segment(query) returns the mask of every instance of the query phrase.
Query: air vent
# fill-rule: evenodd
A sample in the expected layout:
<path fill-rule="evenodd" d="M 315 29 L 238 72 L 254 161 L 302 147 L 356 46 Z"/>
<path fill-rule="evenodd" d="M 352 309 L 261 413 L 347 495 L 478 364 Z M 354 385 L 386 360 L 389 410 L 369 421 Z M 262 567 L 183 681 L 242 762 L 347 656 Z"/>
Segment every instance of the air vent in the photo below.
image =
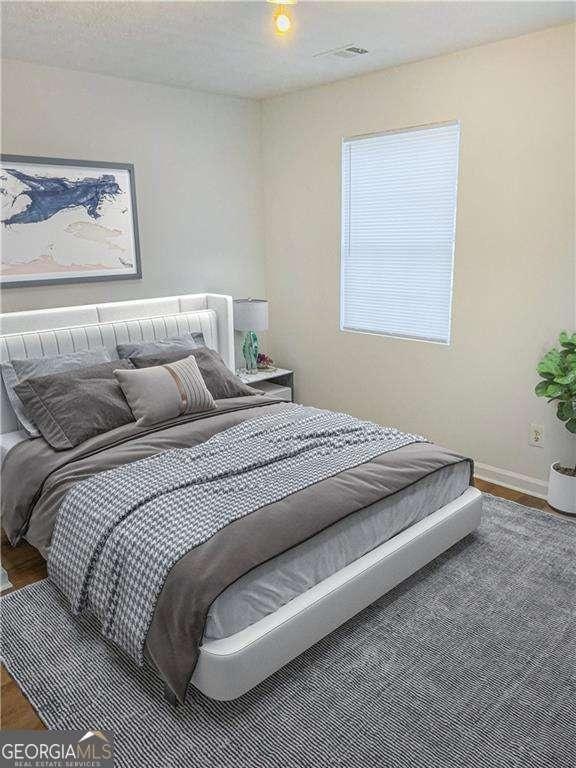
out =
<path fill-rule="evenodd" d="M 334 49 L 316 54 L 315 58 L 324 57 L 348 59 L 363 55 L 368 54 L 368 50 L 358 46 L 350 45 L 345 47 Z"/>

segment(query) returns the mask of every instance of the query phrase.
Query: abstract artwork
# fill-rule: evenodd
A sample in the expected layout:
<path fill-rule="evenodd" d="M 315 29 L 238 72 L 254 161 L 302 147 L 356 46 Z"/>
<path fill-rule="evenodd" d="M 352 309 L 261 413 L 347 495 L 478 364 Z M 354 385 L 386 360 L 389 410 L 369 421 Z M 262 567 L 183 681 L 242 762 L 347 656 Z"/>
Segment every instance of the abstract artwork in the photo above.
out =
<path fill-rule="evenodd" d="M 0 284 L 4 287 L 98 280 L 137 278 L 141 277 L 133 165 L 2 155 L 0 176 L 1 226 Z"/>

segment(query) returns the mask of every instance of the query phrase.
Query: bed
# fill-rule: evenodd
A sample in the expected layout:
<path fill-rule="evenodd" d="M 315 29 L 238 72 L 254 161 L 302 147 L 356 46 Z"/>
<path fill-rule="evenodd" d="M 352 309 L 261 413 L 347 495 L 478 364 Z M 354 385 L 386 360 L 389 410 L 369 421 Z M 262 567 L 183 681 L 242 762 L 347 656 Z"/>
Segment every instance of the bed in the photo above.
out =
<path fill-rule="evenodd" d="M 282 498 L 281 494 L 240 520 L 233 520 L 215 536 L 171 565 L 147 630 L 143 658 L 163 676 L 169 698 L 184 700 L 189 683 L 215 699 L 234 699 L 247 691 L 479 526 L 482 495 L 471 486 L 472 464 L 467 458 L 426 442 L 410 441 L 359 464 L 352 462 L 334 475 L 329 472 Z M 145 429 L 129 424 L 65 451 L 55 451 L 41 439 L 24 440 L 3 385 L 2 397 L 3 525 L 13 544 L 25 538 L 47 558 L 63 500 L 84 481 L 102 480 L 109 469 L 115 471 L 185 448 L 201 459 L 205 444 L 237 430 L 258 428 L 266 419 L 295 419 L 293 406 L 262 395 L 218 400 L 216 410 Z M 1 315 L 0 359 L 37 358 L 104 345 L 112 350 L 121 343 L 165 338 L 180 333 L 202 332 L 206 346 L 218 352 L 230 370 L 234 370 L 234 344 L 231 297 L 213 294 L 196 295 Z M 191 580 L 198 570 L 212 572 L 199 638 L 191 636 L 190 626 L 182 619 L 196 604 Z M 288 532 L 277 525 L 289 511 L 293 522 Z M 230 565 L 232 551 L 242 563 Z M 23 463 L 27 468 L 25 484 L 21 481 Z"/>

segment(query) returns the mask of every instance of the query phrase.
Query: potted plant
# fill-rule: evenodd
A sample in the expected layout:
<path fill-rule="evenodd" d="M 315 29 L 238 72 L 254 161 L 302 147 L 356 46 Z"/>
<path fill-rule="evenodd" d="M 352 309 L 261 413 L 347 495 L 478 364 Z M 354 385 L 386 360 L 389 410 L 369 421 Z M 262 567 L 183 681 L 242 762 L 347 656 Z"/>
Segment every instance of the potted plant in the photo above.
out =
<path fill-rule="evenodd" d="M 559 336 L 560 348 L 553 348 L 546 353 L 538 365 L 537 370 L 542 379 L 535 388 L 536 395 L 548 398 L 548 401 L 556 403 L 556 415 L 571 433 L 576 434 L 576 333 L 570 334 L 564 331 Z M 576 514 L 576 466 L 564 467 L 558 462 L 554 462 L 550 469 L 548 492 L 548 502 L 552 507 L 567 513 Z"/>

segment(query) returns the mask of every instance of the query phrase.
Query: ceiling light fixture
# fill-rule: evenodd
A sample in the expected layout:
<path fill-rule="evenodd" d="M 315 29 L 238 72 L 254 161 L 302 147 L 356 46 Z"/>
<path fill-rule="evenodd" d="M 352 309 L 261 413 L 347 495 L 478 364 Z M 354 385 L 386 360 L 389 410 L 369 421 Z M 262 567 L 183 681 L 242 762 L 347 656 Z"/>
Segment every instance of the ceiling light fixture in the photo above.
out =
<path fill-rule="evenodd" d="M 278 8 L 278 9 L 274 15 L 274 23 L 277 34 L 286 34 L 290 29 L 292 25 L 292 21 L 290 16 L 287 10 L 281 5 Z"/>
<path fill-rule="evenodd" d="M 297 0 L 268 0 L 266 1 L 278 6 L 273 17 L 274 25 L 276 34 L 283 36 L 291 30 L 292 26 L 292 18 L 287 6 L 296 4 Z"/>

